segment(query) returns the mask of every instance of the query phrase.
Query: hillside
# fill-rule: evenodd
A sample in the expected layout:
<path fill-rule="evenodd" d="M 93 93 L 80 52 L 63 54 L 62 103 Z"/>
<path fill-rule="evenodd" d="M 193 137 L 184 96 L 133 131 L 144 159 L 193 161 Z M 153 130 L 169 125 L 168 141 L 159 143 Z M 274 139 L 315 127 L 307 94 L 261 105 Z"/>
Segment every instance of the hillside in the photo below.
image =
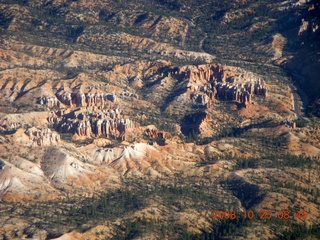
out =
<path fill-rule="evenodd" d="M 91 0 L 0 0 L 0 236 L 6 239 L 283 239 L 319 239 L 320 194 L 319 179 L 320 164 L 319 77 L 319 3 L 314 1 L 293 0 L 289 1 L 253 0 L 222 1 L 210 0 L 121 0 L 113 1 Z"/>

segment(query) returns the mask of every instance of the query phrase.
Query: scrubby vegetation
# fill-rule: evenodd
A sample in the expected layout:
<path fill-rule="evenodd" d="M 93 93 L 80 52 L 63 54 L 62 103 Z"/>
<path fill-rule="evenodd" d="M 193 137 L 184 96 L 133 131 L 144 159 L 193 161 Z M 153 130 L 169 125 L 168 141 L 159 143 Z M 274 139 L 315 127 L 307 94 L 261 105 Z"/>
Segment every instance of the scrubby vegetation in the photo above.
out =
<path fill-rule="evenodd" d="M 188 159 L 195 172 L 189 175 L 180 174 L 173 164 L 185 164 L 184 159 L 176 159 L 169 169 L 177 175 L 163 172 L 163 179 L 141 178 L 123 180 L 119 189 L 96 192 L 90 197 L 71 197 L 64 188 L 56 186 L 66 196 L 57 201 L 40 202 L 35 204 L 0 204 L 0 218 L 7 216 L 18 217 L 31 222 L 38 229 L 47 230 L 49 238 L 55 238 L 73 230 L 87 231 L 99 224 L 110 226 L 110 239 L 132 239 L 151 235 L 161 239 L 228 239 L 240 237 L 247 238 L 248 234 L 255 231 L 254 226 L 259 224 L 268 228 L 275 239 L 320 238 L 319 227 L 313 222 L 309 227 L 295 220 L 281 221 L 274 219 L 259 222 L 242 218 L 214 221 L 211 215 L 214 210 L 233 209 L 239 213 L 244 209 L 254 209 L 269 196 L 274 207 L 281 202 L 281 196 L 297 208 L 300 203 L 320 206 L 320 191 L 314 180 L 320 170 L 319 159 L 293 154 L 288 146 L 288 133 L 303 134 L 300 130 L 278 134 L 275 129 L 284 123 L 264 116 L 258 119 L 253 117 L 244 127 L 236 105 L 225 102 L 215 103 L 211 113 L 215 111 L 219 115 L 214 134 L 200 138 L 199 124 L 206 116 L 206 111 L 198 106 L 193 106 L 183 115 L 178 112 L 168 114 L 166 110 L 175 97 L 185 92 L 185 87 L 177 90 L 165 94 L 163 103 L 154 103 L 160 109 L 153 113 L 138 105 L 131 108 L 137 112 L 131 118 L 142 126 L 155 125 L 159 131 L 165 131 L 179 137 L 182 143 L 195 143 L 194 150 Z M 260 75 L 274 88 L 271 92 L 280 95 L 275 102 L 256 97 L 254 101 L 274 111 L 287 93 L 285 89 L 291 72 L 281 68 L 289 59 L 277 64 L 272 43 L 274 34 L 282 34 L 288 40 L 281 56 L 294 55 L 293 51 L 300 48 L 305 49 L 301 42 L 315 44 L 315 50 L 319 42 L 306 36 L 296 37 L 303 16 L 308 16 L 307 7 L 289 7 L 287 11 L 281 11 L 281 1 L 262 0 L 258 1 L 178 0 L 114 0 L 111 5 L 78 8 L 70 6 L 78 1 L 67 1 L 58 5 L 51 1 L 2 0 L 0 5 L 7 4 L 13 7 L 21 6 L 30 21 L 22 21 L 10 28 L 10 24 L 15 24 L 14 18 L 20 16 L 13 10 L 0 10 L 0 39 L 9 39 L 26 43 L 26 48 L 13 50 L 35 58 L 38 54 L 32 51 L 32 45 L 51 48 L 62 49 L 61 55 L 71 56 L 79 50 L 97 54 L 102 57 L 111 56 L 113 60 L 93 60 L 93 64 L 73 66 L 49 56 L 46 65 L 23 63 L 20 67 L 34 72 L 35 77 L 38 70 L 52 70 L 63 79 L 73 79 L 82 73 L 93 74 L 97 81 L 107 85 L 118 84 L 103 75 L 117 64 L 133 63 L 139 60 L 169 60 L 176 66 L 207 63 L 214 60 L 197 57 L 195 53 L 185 52 L 180 56 L 175 51 L 194 51 L 215 55 L 215 63 L 237 66 Z M 315 132 L 320 103 L 314 101 L 308 110 L 313 122 L 306 121 L 302 118 L 295 121 L 297 129 L 307 129 L 309 135 L 297 143 L 301 146 L 311 139 L 318 140 Z M 46 107 L 33 106 L 24 101 L 1 107 L 8 113 L 22 113 L 34 111 L 48 111 Z M 211 154 L 196 147 L 211 143 L 215 147 L 220 143 L 232 144 L 232 151 L 223 149 Z M 74 140 L 70 133 L 61 133 L 61 140 L 79 147 L 93 143 L 94 139 Z M 20 152 L 17 156 L 38 164 L 38 158 Z M 7 142 L 17 129 L 0 130 Z M 317 85 L 309 84 L 312 100 L 318 99 Z M 31 238 L 35 231 L 31 226 L 23 231 Z M 0 156 L 6 161 L 14 157 L 9 152 Z M 19 54 L 5 57 L 9 64 L 14 57 L 21 58 Z M 141 88 L 137 93 L 144 97 L 148 88 Z M 155 141 L 165 146 L 165 139 L 155 137 Z M 40 84 L 45 84 L 48 79 L 55 81 L 53 76 L 47 76 Z M 174 21 L 179 22 L 171 29 L 166 24 Z M 157 74 L 165 74 L 169 67 L 163 67 Z M 298 83 L 303 81 L 294 74 L 292 78 Z M 165 55 L 166 48 L 173 50 L 172 55 Z M 0 173 L 4 164 L 1 160 Z M 158 26 L 163 19 L 165 24 Z M 193 229 L 201 230 L 194 234 Z M 143 76 L 141 81 L 149 80 Z M 300 55 L 308 57 L 309 53 Z M 98 231 L 97 236 L 104 235 Z"/>
<path fill-rule="evenodd" d="M 127 187 L 105 193 L 98 193 L 88 198 L 67 198 L 61 201 L 38 203 L 34 205 L 17 204 L 1 212 L 0 216 L 10 213 L 12 216 L 16 216 L 35 219 L 35 224 L 38 228 L 47 230 L 50 237 L 58 237 L 65 231 L 70 231 L 76 227 L 86 230 L 92 227 L 97 223 L 107 224 L 122 219 L 111 239 L 132 239 L 136 237 L 144 237 L 151 233 L 161 239 L 220 239 L 231 235 L 246 237 L 248 233 L 245 229 L 250 227 L 254 221 L 243 217 L 236 202 L 226 201 L 227 196 L 215 189 L 217 185 L 209 185 L 183 180 L 184 184 L 176 177 L 171 185 L 167 185 L 158 181 L 146 185 L 146 181 L 132 180 L 126 183 Z M 294 221 L 282 221 L 276 218 L 263 222 L 271 227 L 275 226 L 283 228 L 287 225 L 290 229 L 276 236 L 280 239 L 292 239 L 296 236 L 319 236 L 319 231 L 316 225 L 307 227 L 303 225 L 294 223 Z M 209 224 L 200 235 L 188 231 L 188 224 L 178 224 L 175 219 L 180 213 L 187 214 L 191 211 L 195 211 L 198 217 L 205 217 Z M 240 218 L 213 220 L 213 210 L 235 209 Z M 250 191 L 244 191 L 233 185 L 238 193 L 247 193 L 249 196 L 243 196 L 244 201 L 252 200 L 257 201 L 263 196 L 254 197 Z M 133 214 L 144 210 L 149 208 L 148 212 L 152 216 L 142 215 L 133 219 L 129 217 Z M 160 217 L 156 213 L 160 209 L 165 212 Z M 25 232 L 32 235 L 32 230 L 26 228 Z M 247 208 L 253 207 L 250 203 Z"/>

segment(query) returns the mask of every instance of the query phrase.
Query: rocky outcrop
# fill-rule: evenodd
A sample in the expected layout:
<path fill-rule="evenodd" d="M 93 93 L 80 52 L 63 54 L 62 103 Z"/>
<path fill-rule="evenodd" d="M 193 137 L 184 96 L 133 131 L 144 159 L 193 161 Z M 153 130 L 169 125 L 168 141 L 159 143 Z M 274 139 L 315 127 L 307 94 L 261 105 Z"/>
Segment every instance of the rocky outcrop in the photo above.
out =
<path fill-rule="evenodd" d="M 156 138 L 158 135 L 158 130 L 154 125 L 150 125 L 148 126 L 147 126 L 144 132 L 145 135 L 150 138 Z"/>
<path fill-rule="evenodd" d="M 147 127 L 146 128 L 144 132 L 145 136 L 149 137 L 151 139 L 157 139 L 155 138 L 163 139 L 172 137 L 170 133 L 168 132 L 163 131 L 159 131 L 154 125 L 150 125 Z"/>
<path fill-rule="evenodd" d="M 216 85 L 218 99 L 222 100 L 231 101 L 236 101 L 242 103 L 246 105 L 251 103 L 251 95 L 247 89 L 246 91 L 246 88 L 242 86 L 239 88 L 236 86 L 234 86 L 220 83 Z"/>
<path fill-rule="evenodd" d="M 15 143 L 18 143 L 29 147 L 44 146 L 48 146 L 55 145 L 59 144 L 60 140 L 60 135 L 57 133 L 48 128 L 44 127 L 30 127 L 26 129 L 26 130 L 22 128 L 17 129 L 12 135 Z"/>
<path fill-rule="evenodd" d="M 116 102 L 117 98 L 115 94 L 113 93 L 105 93 L 99 90 L 94 88 L 90 88 L 86 91 L 80 90 L 71 90 L 63 88 L 58 91 L 56 95 L 59 100 L 64 104 L 68 106 L 83 107 L 91 106 L 104 107 L 110 106 L 110 103 L 112 103 Z"/>
<path fill-rule="evenodd" d="M 194 105 L 198 105 L 203 106 L 207 108 L 209 108 L 211 105 L 211 101 L 209 100 L 213 100 L 207 95 L 202 93 L 197 94 L 199 93 L 193 93 L 191 94 L 191 98 L 192 100 Z"/>
<path fill-rule="evenodd" d="M 48 118 L 48 122 L 54 125 L 55 129 L 61 132 L 66 133 L 71 133 L 81 137 L 104 136 L 108 138 L 120 138 L 124 141 L 126 133 L 128 129 L 132 129 L 139 128 L 139 124 L 134 122 L 129 119 L 122 116 L 119 109 L 98 110 L 93 107 L 85 110 L 80 108 L 73 111 L 59 111 L 51 114 Z"/>
<path fill-rule="evenodd" d="M 203 83 L 217 80 L 218 82 L 222 81 L 224 73 L 224 69 L 221 65 L 207 64 L 209 65 L 188 66 L 184 66 L 180 68 L 176 68 L 178 67 L 172 69 L 168 72 L 168 76 L 180 79 L 190 79 L 190 81 L 198 81 L 203 82 Z"/>
<path fill-rule="evenodd" d="M 19 122 L 15 122 L 11 121 L 7 118 L 2 118 L 4 119 L 0 119 L 0 130 L 6 132 L 14 131 L 22 126 L 23 125 Z"/>
<path fill-rule="evenodd" d="M 92 133 L 92 129 L 91 124 L 89 120 L 85 120 L 87 121 L 80 121 L 77 123 L 76 130 L 76 134 L 79 136 L 91 136 Z"/>
<path fill-rule="evenodd" d="M 87 107 L 94 106 L 102 108 L 110 108 L 113 104 L 117 102 L 117 97 L 115 93 L 106 93 L 94 87 L 90 86 L 81 86 L 71 89 L 66 87 L 62 87 L 56 91 L 56 96 L 42 96 L 37 98 L 37 104 L 44 105 L 50 108 L 56 107 L 60 108 L 63 105 L 71 107 Z"/>
<path fill-rule="evenodd" d="M 67 91 L 63 89 L 61 89 L 56 95 L 59 100 L 60 101 L 64 104 L 68 106 L 72 106 L 72 103 L 71 92 Z"/>
<path fill-rule="evenodd" d="M 190 97 L 194 105 L 210 108 L 212 102 L 216 99 L 230 101 L 235 101 L 244 104 L 244 106 L 251 103 L 253 94 L 267 97 L 267 90 L 265 82 L 263 80 L 256 78 L 251 74 L 245 72 L 239 73 L 239 69 L 226 69 L 219 65 L 207 64 L 209 65 L 190 66 L 186 66 L 179 68 L 174 68 L 168 71 L 168 76 L 171 77 L 176 78 L 181 81 L 189 81 L 187 85 L 188 92 L 190 93 Z"/>
<path fill-rule="evenodd" d="M 200 134 L 202 136 L 212 136 L 213 132 L 212 126 L 216 126 L 216 120 L 214 121 L 210 115 L 205 111 L 201 112 L 195 113 L 194 114 L 186 115 L 182 120 L 180 124 L 181 127 L 181 131 L 183 135 L 189 138 L 193 138 Z"/>
<path fill-rule="evenodd" d="M 125 90 L 125 91 L 120 92 L 119 96 L 123 98 L 125 97 L 138 99 L 140 97 L 136 94 L 131 92 Z"/>
<path fill-rule="evenodd" d="M 42 97 L 37 98 L 37 104 L 44 105 L 50 108 L 56 107 L 60 107 L 60 101 L 55 97 L 44 96 Z"/>
<path fill-rule="evenodd" d="M 30 141 L 32 141 L 32 145 L 43 146 L 48 146 L 58 144 L 60 140 L 60 135 L 57 133 L 53 132 L 48 128 L 37 128 L 33 127 L 26 130 L 25 133 L 29 138 Z"/>

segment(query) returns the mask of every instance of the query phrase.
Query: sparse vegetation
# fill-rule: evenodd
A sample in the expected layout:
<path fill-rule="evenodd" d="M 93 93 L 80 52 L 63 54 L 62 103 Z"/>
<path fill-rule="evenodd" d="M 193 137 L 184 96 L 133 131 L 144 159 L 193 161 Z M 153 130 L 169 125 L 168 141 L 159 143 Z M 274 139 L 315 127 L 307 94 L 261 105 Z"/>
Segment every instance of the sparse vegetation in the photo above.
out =
<path fill-rule="evenodd" d="M 312 16 L 320 10 L 316 0 L 298 5 L 290 2 L 265 0 L 255 1 L 181 0 L 137 0 L 95 1 L 85 4 L 80 1 L 54 1 L 2 0 L 0 6 L 0 79 L 3 83 L 0 88 L 0 158 L 0 220 L 0 237 L 4 226 L 14 219 L 20 229 L 9 230 L 2 238 L 37 238 L 38 230 L 46 231 L 48 240 L 72 231 L 93 232 L 94 237 L 116 240 L 153 237 L 159 239 L 209 239 L 260 238 L 264 236 L 276 239 L 320 238 L 318 212 L 312 212 L 320 206 L 319 176 L 320 166 L 317 149 L 319 145 L 319 89 L 318 78 L 319 16 Z M 159 131 L 169 132 L 174 137 L 167 139 L 161 135 L 150 138 L 137 127 L 131 130 L 129 139 L 112 135 L 74 140 L 75 128 L 70 129 L 66 123 L 60 140 L 51 145 L 53 135 L 48 137 L 46 145 L 34 148 L 28 144 L 36 138 L 17 133 L 18 128 L 28 129 L 63 110 L 74 120 L 80 107 L 69 113 L 70 103 L 50 107 L 36 103 L 34 99 L 45 93 L 54 98 L 59 90 L 68 92 L 71 87 L 73 96 L 82 90 L 83 86 L 93 92 L 112 92 L 116 95 L 122 90 L 131 90 L 137 95 L 137 99 L 125 98 L 110 103 L 123 108 L 127 118 L 124 127 L 133 120 L 142 126 L 155 125 Z M 190 94 L 190 83 L 201 87 L 202 83 L 179 76 L 178 71 L 181 66 L 210 63 L 238 67 L 266 81 L 269 94 L 267 98 L 254 94 L 249 108 L 236 102 L 213 100 L 212 105 L 192 104 L 186 100 Z M 273 217 L 269 222 L 242 218 L 213 220 L 211 215 L 213 210 L 251 210 L 257 215 L 256 209 L 285 207 L 292 211 L 304 206 L 311 217 L 303 223 L 295 218 L 285 222 Z M 306 121 L 299 115 L 295 121 L 289 84 L 290 79 L 300 88 L 306 88 L 312 104 L 307 110 L 312 120 Z M 60 155 L 69 160 L 55 172 L 48 174 L 50 166 Z M 100 119 L 103 106 L 82 106 L 82 110 L 95 112 L 95 118 Z M 24 115 L 34 111 L 44 116 L 41 120 Z M 56 174 L 63 172 L 70 174 L 64 180 L 56 179 Z M 146 149 L 138 151 L 134 143 L 140 140 Z M 51 189 L 47 199 L 42 201 L 46 186 Z M 106 225 L 109 230 L 95 230 L 96 225 Z M 79 119 L 92 121 L 88 116 L 80 113 Z M 32 183 L 23 180 L 24 175 L 31 175 Z M 300 32 L 304 21 L 308 22 L 307 30 Z M 284 42 L 280 43 L 275 40 L 275 35 L 283 37 Z M 117 122 L 113 132 L 121 132 Z M 92 155 L 86 145 L 95 147 Z M 244 74 L 242 70 L 235 73 L 237 78 Z M 10 116 L 17 121 L 10 126 Z M 202 81 L 213 76 L 208 77 L 205 72 Z M 40 184 L 33 187 L 38 177 Z M 17 185 L 18 192 L 11 191 Z M 45 165 L 46 156 L 50 164 Z M 231 74 L 229 70 L 222 74 Z"/>

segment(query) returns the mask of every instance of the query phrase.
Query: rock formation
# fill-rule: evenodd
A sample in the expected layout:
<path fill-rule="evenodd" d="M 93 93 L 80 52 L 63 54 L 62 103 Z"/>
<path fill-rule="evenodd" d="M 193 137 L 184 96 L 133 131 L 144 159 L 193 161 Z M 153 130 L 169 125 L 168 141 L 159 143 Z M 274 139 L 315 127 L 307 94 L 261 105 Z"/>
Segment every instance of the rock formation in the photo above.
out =
<path fill-rule="evenodd" d="M 43 146 L 49 146 L 53 144 L 57 144 L 60 140 L 60 135 L 57 133 L 53 132 L 48 128 L 37 128 L 33 127 L 28 129 L 24 132 L 27 136 L 28 136 L 30 141 L 32 141 L 32 145 Z"/>
<path fill-rule="evenodd" d="M 41 105 L 45 105 L 50 108 L 55 107 L 60 107 L 61 103 L 69 107 L 87 107 L 94 106 L 104 108 L 110 108 L 113 104 L 117 102 L 117 96 L 113 93 L 106 93 L 94 87 L 90 86 L 82 86 L 71 89 L 66 87 L 62 87 L 56 91 L 56 96 L 42 96 L 37 98 L 37 103 Z"/>
<path fill-rule="evenodd" d="M 108 138 L 120 138 L 124 140 L 126 132 L 129 129 L 139 128 L 139 124 L 134 122 L 129 119 L 122 116 L 119 109 L 98 110 L 93 107 L 91 108 L 83 109 L 79 108 L 71 112 L 67 111 L 59 111 L 55 113 L 51 113 L 48 118 L 48 122 L 54 125 L 55 129 L 61 132 L 66 133 L 71 133 L 81 137 L 104 136 Z"/>
<path fill-rule="evenodd" d="M 44 96 L 42 97 L 37 98 L 37 103 L 41 105 L 45 105 L 50 108 L 55 107 L 60 107 L 60 101 L 55 97 Z"/>
<path fill-rule="evenodd" d="M 157 139 L 155 138 L 163 139 L 172 137 L 170 133 L 168 132 L 163 131 L 159 131 L 154 125 L 150 125 L 145 129 L 144 134 L 151 139 Z"/>
<path fill-rule="evenodd" d="M 230 101 L 235 101 L 241 103 L 245 106 L 251 103 L 252 97 L 254 94 L 267 97 L 267 90 L 265 82 L 263 80 L 253 77 L 252 74 L 243 72 L 240 76 L 235 70 L 225 69 L 223 66 L 210 64 L 208 65 L 190 66 L 186 66 L 179 68 L 173 68 L 168 73 L 169 77 L 177 78 L 179 81 L 185 80 L 189 81 L 187 87 L 193 104 L 207 108 L 210 108 L 211 102 L 215 99 Z"/>
<path fill-rule="evenodd" d="M 156 138 L 158 134 L 158 129 L 153 125 L 151 125 L 147 127 L 144 132 L 145 135 L 150 138 Z"/>
<path fill-rule="evenodd" d="M 203 106 L 207 108 L 209 108 L 211 104 L 210 97 L 208 95 L 201 93 L 197 94 L 199 93 L 192 93 L 191 96 L 191 98 L 193 102 L 193 104 Z"/>
<path fill-rule="evenodd" d="M 131 92 L 124 90 L 126 91 L 122 91 L 119 95 L 121 97 L 127 97 L 134 98 L 138 99 L 139 98 L 137 94 Z"/>
<path fill-rule="evenodd" d="M 104 93 L 100 90 L 93 88 L 85 89 L 88 91 L 78 90 L 71 90 L 62 88 L 58 91 L 56 95 L 59 100 L 64 104 L 68 106 L 84 107 L 89 106 L 95 106 L 102 107 L 109 106 L 108 103 L 112 103 L 116 102 L 117 99 L 114 93 Z"/>
<path fill-rule="evenodd" d="M 208 82 L 210 82 L 216 80 L 220 82 L 222 81 L 224 74 L 224 70 L 222 66 L 221 65 L 207 64 L 209 65 L 189 66 L 184 66 L 180 68 L 175 67 L 177 68 L 170 69 L 172 70 L 168 72 L 168 76 L 174 77 L 180 79 L 190 79 L 190 81 L 199 81 L 203 83 Z"/>
<path fill-rule="evenodd" d="M 0 119 L 0 130 L 5 131 L 13 131 L 21 127 L 22 126 L 20 122 L 17 122 L 11 121 L 7 118 L 2 118 L 4 119 Z"/>

